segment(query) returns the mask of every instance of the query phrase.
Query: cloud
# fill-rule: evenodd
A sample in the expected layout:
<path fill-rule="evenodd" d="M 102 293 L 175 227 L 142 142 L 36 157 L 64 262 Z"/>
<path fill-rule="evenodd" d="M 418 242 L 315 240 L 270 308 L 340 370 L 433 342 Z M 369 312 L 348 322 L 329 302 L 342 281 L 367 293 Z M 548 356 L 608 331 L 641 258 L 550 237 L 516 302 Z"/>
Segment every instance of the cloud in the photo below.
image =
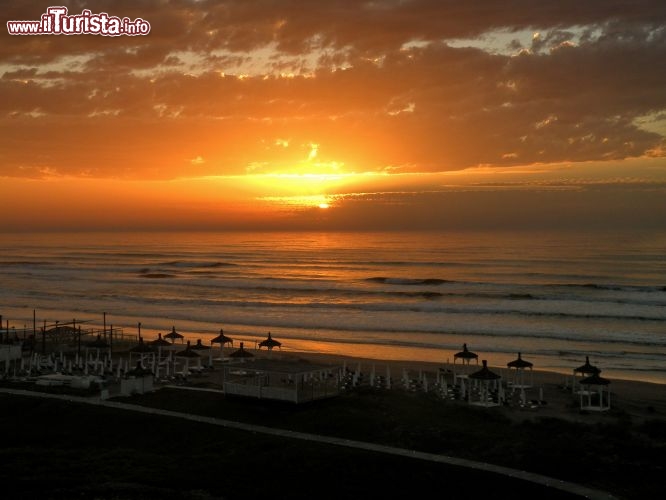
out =
<path fill-rule="evenodd" d="M 562 2 L 528 0 L 463 2 L 435 0 L 365 2 L 336 0 L 316 2 L 151 0 L 91 1 L 63 1 L 74 14 L 83 8 L 150 21 L 152 30 L 149 36 L 107 38 L 95 36 L 0 36 L 0 176 L 39 177 L 44 174 L 153 179 L 244 173 L 253 165 L 270 172 L 302 161 L 303 152 L 277 141 L 288 139 L 288 144 L 317 144 L 317 161 L 341 164 L 352 171 L 431 172 L 461 169 L 479 165 L 504 166 L 571 161 L 612 160 L 665 153 L 664 136 L 659 128 L 642 126 L 641 118 L 666 113 L 666 8 L 662 0 Z M 494 51 L 452 44 L 454 39 L 487 37 L 498 30 L 517 34 L 526 29 L 541 33 L 528 45 L 512 41 Z M 2 19 L 39 19 L 46 7 L 10 0 L 3 5 Z"/>

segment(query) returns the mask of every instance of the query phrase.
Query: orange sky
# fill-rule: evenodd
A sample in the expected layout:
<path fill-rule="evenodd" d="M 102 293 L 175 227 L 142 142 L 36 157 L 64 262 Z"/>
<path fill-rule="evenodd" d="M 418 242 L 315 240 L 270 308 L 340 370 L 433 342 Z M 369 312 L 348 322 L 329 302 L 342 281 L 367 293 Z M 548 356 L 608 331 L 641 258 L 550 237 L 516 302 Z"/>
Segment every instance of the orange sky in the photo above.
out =
<path fill-rule="evenodd" d="M 83 9 L 149 21 L 152 30 L 147 36 L 10 36 L 5 28 L 7 20 L 39 20 L 51 2 L 3 1 L 0 59 L 0 230 L 81 229 L 262 229 L 630 228 L 666 229 L 666 8 L 662 0 L 545 2 L 530 0 L 469 2 L 432 0 L 363 2 L 352 0 L 305 2 L 272 1 L 116 0 L 58 2 L 75 14 Z"/>

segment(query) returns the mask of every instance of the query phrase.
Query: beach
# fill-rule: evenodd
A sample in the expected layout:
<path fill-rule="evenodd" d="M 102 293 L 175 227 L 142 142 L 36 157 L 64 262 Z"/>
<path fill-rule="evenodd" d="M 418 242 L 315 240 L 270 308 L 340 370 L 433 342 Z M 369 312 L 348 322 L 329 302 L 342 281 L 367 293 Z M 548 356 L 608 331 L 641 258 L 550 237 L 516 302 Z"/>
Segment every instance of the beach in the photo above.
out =
<path fill-rule="evenodd" d="M 33 452 L 49 443 L 43 457 L 51 456 L 59 446 L 74 446 L 86 458 L 92 445 L 105 457 L 116 446 L 148 460 L 161 445 L 147 444 L 145 433 L 157 423 L 158 415 L 117 418 L 115 404 L 129 405 L 123 410 L 149 408 L 165 412 L 164 433 L 177 438 L 178 447 L 161 451 L 163 461 L 170 462 L 183 453 L 197 454 L 209 447 L 210 458 L 228 469 L 270 467 L 294 481 L 303 481 L 302 472 L 310 469 L 314 483 L 324 470 L 337 470 L 338 466 L 322 465 L 319 457 L 368 467 L 368 472 L 354 477 L 354 486 L 338 485 L 322 498 L 353 494 L 369 486 L 364 481 L 375 481 L 374 494 L 391 497 L 392 490 L 378 484 L 372 464 L 386 462 L 388 468 L 407 471 L 417 481 L 425 473 L 430 481 L 452 466 L 456 480 L 448 479 L 448 488 L 462 498 L 474 498 L 494 492 L 479 486 L 470 491 L 463 481 L 485 482 L 489 473 L 496 488 L 533 494 L 543 498 L 567 498 L 573 493 L 516 478 L 498 480 L 485 468 L 502 467 L 546 477 L 546 484 L 560 479 L 596 492 L 591 498 L 633 498 L 658 491 L 663 457 L 660 451 L 666 442 L 666 389 L 664 385 L 616 379 L 610 380 L 611 408 L 606 411 L 583 411 L 571 389 L 572 375 L 538 370 L 525 374 L 533 387 L 526 389 L 525 402 L 505 384 L 515 375 L 505 367 L 487 367 L 504 377 L 506 404 L 483 408 L 439 391 L 435 382 L 438 374 L 451 385 L 462 365 L 399 360 L 392 361 L 289 350 L 247 349 L 254 356 L 242 362 L 230 360 L 238 346 L 223 348 L 224 361 L 219 359 L 219 347 L 203 353 L 203 365 L 213 356 L 213 366 L 180 378 L 164 377 L 147 393 L 122 396 L 114 376 L 107 378 L 109 408 L 100 407 L 94 419 L 115 437 L 115 445 L 96 440 L 94 430 L 77 418 L 66 417 L 82 403 L 76 397 L 62 402 L 22 403 L 17 407 L 4 393 L 7 425 L 31 428 L 20 432 L 26 439 L 12 438 L 11 452 L 39 469 L 41 461 Z M 246 371 L 263 360 L 345 369 L 344 373 L 362 372 L 358 384 L 347 387 L 336 397 L 300 404 L 224 395 L 224 367 Z M 135 493 L 116 483 L 127 476 L 126 466 L 107 468 L 108 485 L 88 485 L 88 476 L 60 479 L 62 499 L 76 492 L 84 498 L 106 498 L 99 493 L 117 491 L 120 498 L 154 498 L 167 493 L 173 498 L 191 498 L 193 483 L 178 486 L 174 471 L 165 477 L 162 466 L 144 465 L 141 469 L 154 475 L 153 479 L 132 475 Z M 405 458 L 365 457 L 366 451 L 290 438 L 290 431 L 344 444 L 354 442 L 415 453 L 490 465 L 460 473 L 460 465 L 404 463 Z M 214 418 L 239 423 L 239 430 L 216 431 L 203 424 L 195 445 L 187 444 L 194 425 L 179 423 L 180 419 Z M 210 498 L 245 498 L 236 485 L 224 488 L 209 479 L 197 482 Z M 391 374 L 391 387 L 370 384 L 373 372 L 378 377 Z M 20 422 L 11 416 L 24 404 L 29 404 L 29 418 Z M 303 457 L 293 471 L 284 461 L 283 446 L 291 450 L 289 460 Z M 270 485 L 260 481 L 250 489 L 261 497 Z M 84 397 L 89 403 L 104 402 L 95 390 Z M 127 359 L 129 351 L 117 347 L 113 360 Z M 430 381 L 419 386 L 406 386 L 402 378 Z M 305 490 L 289 496 L 279 489 L 282 498 L 309 498 Z M 33 432 L 38 421 L 49 421 L 43 432 Z M 467 368 L 469 374 L 480 368 L 473 360 Z M 28 386 L 7 380 L 2 387 Z M 220 438 L 225 443 L 223 452 L 213 444 Z M 128 461 L 127 451 L 120 463 L 136 463 L 137 458 Z M 263 450 L 261 458 L 248 450 Z M 53 389 L 31 387 L 52 394 Z M 405 484 L 397 489 L 408 494 Z M 246 426 L 259 426 L 255 432 Z M 424 486 L 416 489 L 425 494 Z M 79 462 L 70 455 L 67 460 Z"/>

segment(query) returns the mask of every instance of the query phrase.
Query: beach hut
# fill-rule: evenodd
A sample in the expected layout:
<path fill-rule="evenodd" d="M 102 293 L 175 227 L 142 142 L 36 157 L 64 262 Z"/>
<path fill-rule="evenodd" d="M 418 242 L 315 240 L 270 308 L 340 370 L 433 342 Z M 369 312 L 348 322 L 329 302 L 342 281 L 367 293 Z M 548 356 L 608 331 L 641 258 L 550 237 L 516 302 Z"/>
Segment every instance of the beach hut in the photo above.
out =
<path fill-rule="evenodd" d="M 230 358 L 239 359 L 243 361 L 247 358 L 252 358 L 254 355 L 250 352 L 244 349 L 244 344 L 242 341 L 240 344 L 240 348 L 230 354 Z"/>
<path fill-rule="evenodd" d="M 225 335 L 223 329 L 220 329 L 219 335 L 211 340 L 211 346 L 215 343 L 220 343 L 220 360 L 224 360 L 223 346 L 228 343 L 233 347 L 233 339 Z"/>
<path fill-rule="evenodd" d="M 519 351 L 517 359 L 516 359 L 506 364 L 509 370 L 514 372 L 512 377 L 511 386 L 513 390 L 519 389 L 522 390 L 532 387 L 533 383 L 533 372 L 532 374 L 533 363 L 530 362 L 523 359 L 521 354 Z M 525 370 L 530 369 L 530 374 L 529 381 L 525 381 Z"/>
<path fill-rule="evenodd" d="M 600 371 L 580 380 L 581 390 L 579 391 L 580 397 L 580 409 L 591 411 L 606 411 L 610 409 L 611 405 L 611 395 L 609 386 L 610 380 L 600 377 Z"/>
<path fill-rule="evenodd" d="M 175 343 L 175 340 L 180 339 L 181 344 L 182 343 L 184 342 L 184 336 L 176 331 L 174 325 L 171 332 L 167 333 L 164 337 L 171 340 L 172 344 Z"/>
<path fill-rule="evenodd" d="M 581 390 L 580 385 L 579 379 L 584 379 L 590 376 L 600 373 L 600 369 L 595 366 L 591 365 L 589 360 L 589 356 L 586 356 L 585 364 L 582 365 L 574 369 L 573 371 L 572 392 L 576 393 Z"/>
<path fill-rule="evenodd" d="M 491 371 L 487 366 L 487 361 L 483 360 L 481 369 L 469 375 L 469 379 L 478 383 L 477 392 L 478 399 L 474 398 L 471 386 L 468 392 L 468 402 L 474 405 L 486 407 L 499 406 L 501 397 L 501 376 Z M 491 389 L 498 391 L 498 396 L 497 401 L 493 399 L 490 394 Z"/>
<path fill-rule="evenodd" d="M 271 350 L 275 347 L 281 348 L 281 342 L 277 341 L 278 340 L 273 339 L 270 332 L 268 332 L 268 335 L 266 339 L 259 343 L 259 348 L 264 347 L 266 347 L 268 351 L 273 351 Z"/>

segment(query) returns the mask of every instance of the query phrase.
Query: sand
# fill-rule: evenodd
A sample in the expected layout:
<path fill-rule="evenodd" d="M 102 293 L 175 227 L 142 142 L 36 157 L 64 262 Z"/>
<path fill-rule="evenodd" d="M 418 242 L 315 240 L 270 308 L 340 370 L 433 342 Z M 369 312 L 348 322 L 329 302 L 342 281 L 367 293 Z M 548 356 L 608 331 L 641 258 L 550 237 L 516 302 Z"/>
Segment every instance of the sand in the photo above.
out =
<path fill-rule="evenodd" d="M 666 385 L 617 379 L 610 379 L 611 410 L 603 412 L 591 411 L 580 412 L 580 396 L 572 392 L 573 368 L 572 373 L 568 374 L 536 370 L 526 372 L 525 376 L 532 384 L 532 388 L 526 390 L 527 405 L 521 405 L 519 392 L 507 392 L 508 405 L 488 409 L 492 411 L 501 411 L 509 417 L 518 420 L 534 417 L 554 417 L 574 421 L 591 422 L 607 420 L 612 417 L 625 416 L 637 422 L 655 418 L 666 418 Z M 294 360 L 299 359 L 315 363 L 345 366 L 351 370 L 356 370 L 359 365 L 367 380 L 374 367 L 376 375 L 386 376 L 388 366 L 393 382 L 393 390 L 402 390 L 401 378 L 405 369 L 411 378 L 416 378 L 421 374 L 426 374 L 429 381 L 434 382 L 440 369 L 445 370 L 447 383 L 452 384 L 454 370 L 459 371 L 461 367 L 459 362 L 454 368 L 452 364 L 409 361 L 392 361 L 350 357 L 339 355 L 276 350 L 270 353 L 264 350 L 251 350 L 258 357 L 270 357 L 274 359 Z M 218 369 L 199 378 L 189 379 L 193 383 L 200 385 L 222 386 L 223 370 Z M 504 381 L 513 380 L 514 372 L 505 367 L 488 366 L 492 371 L 501 375 Z M 542 393 L 545 404 L 529 404 L 529 401 L 538 401 Z M 473 364 L 469 367 L 473 371 L 482 367 Z M 225 349 L 227 355 L 233 349 Z M 467 404 L 463 400 L 456 403 Z"/>

